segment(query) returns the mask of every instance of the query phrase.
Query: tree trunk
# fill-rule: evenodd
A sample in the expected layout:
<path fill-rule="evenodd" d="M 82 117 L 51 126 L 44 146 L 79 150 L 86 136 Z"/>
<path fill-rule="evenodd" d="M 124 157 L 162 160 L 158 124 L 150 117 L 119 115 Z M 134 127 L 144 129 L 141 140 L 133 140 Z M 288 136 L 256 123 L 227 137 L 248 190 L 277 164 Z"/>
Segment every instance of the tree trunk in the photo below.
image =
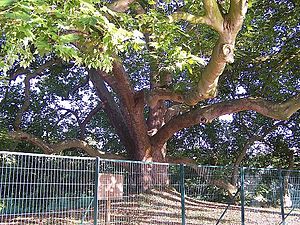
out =
<path fill-rule="evenodd" d="M 169 179 L 168 172 L 169 168 L 168 164 L 165 164 L 166 160 L 165 154 L 166 150 L 166 145 L 161 149 L 152 149 L 148 152 L 144 152 L 143 163 L 138 163 L 133 165 L 133 170 L 132 179 L 136 188 L 134 191 L 137 192 L 143 192 L 150 189 L 155 188 L 161 188 L 165 187 L 169 185 Z"/>
<path fill-rule="evenodd" d="M 142 182 L 143 190 L 145 190 L 157 187 L 161 188 L 169 185 L 169 180 L 168 173 L 169 165 L 161 163 L 166 163 L 167 143 L 165 143 L 162 147 L 153 145 L 144 153 L 143 161 L 148 162 L 142 166 L 142 172 L 141 170 L 142 178 Z M 148 132 L 149 138 L 155 134 L 156 134 L 159 129 L 163 126 L 164 122 L 164 118 L 166 110 L 163 102 L 159 102 L 155 107 L 151 108 L 149 112 L 149 116 L 147 122 Z"/>
<path fill-rule="evenodd" d="M 170 180 L 168 175 L 169 165 L 163 163 L 167 163 L 168 161 L 166 157 L 167 153 L 167 144 L 165 141 L 163 144 L 157 145 L 151 142 L 151 138 L 160 130 L 167 121 L 167 109 L 165 105 L 164 101 L 157 101 L 155 106 L 150 107 L 148 116 L 147 121 L 148 135 L 151 143 L 151 147 L 145 154 L 143 161 L 150 162 L 155 162 L 152 164 L 146 164 L 143 170 L 143 188 L 146 189 L 153 188 L 157 187 L 162 188 L 170 185 Z M 167 73 L 160 82 L 161 83 L 151 82 L 151 87 L 155 88 L 161 85 L 165 85 L 169 78 Z"/>

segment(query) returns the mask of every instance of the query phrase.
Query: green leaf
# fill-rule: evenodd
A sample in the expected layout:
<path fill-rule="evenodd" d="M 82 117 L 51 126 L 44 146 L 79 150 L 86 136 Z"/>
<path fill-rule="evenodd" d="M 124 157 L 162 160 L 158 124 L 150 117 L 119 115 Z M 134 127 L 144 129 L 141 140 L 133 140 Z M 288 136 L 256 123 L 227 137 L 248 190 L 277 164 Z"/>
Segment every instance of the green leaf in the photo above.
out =
<path fill-rule="evenodd" d="M 16 1 L 14 0 L 0 0 L 0 8 L 5 7 L 14 3 Z"/>
<path fill-rule="evenodd" d="M 205 66 L 206 64 L 205 60 L 197 56 L 193 55 L 191 55 L 191 59 L 198 63 L 200 65 Z"/>
<path fill-rule="evenodd" d="M 26 13 L 21 11 L 16 11 L 18 12 L 14 12 L 8 13 L 7 12 L 6 17 L 10 19 L 14 19 L 26 21 L 30 21 L 31 17 L 30 15 Z"/>
<path fill-rule="evenodd" d="M 253 0 L 249 0 L 248 3 L 248 8 L 251 8 L 253 4 Z"/>
<path fill-rule="evenodd" d="M 64 60 L 73 59 L 77 58 L 78 57 L 78 53 L 77 52 L 73 47 L 64 45 L 56 45 L 55 48 L 58 52 L 58 53 Z"/>
<path fill-rule="evenodd" d="M 191 66 L 189 65 L 191 64 L 186 64 L 186 68 L 187 68 L 190 74 L 193 74 L 193 71 Z"/>
<path fill-rule="evenodd" d="M 73 42 L 79 39 L 79 36 L 76 34 L 68 34 L 60 36 L 60 41 L 65 44 Z"/>
<path fill-rule="evenodd" d="M 0 68 L 4 68 L 5 67 L 5 63 L 1 58 L 0 63 Z"/>
<path fill-rule="evenodd" d="M 42 55 L 44 55 L 50 52 L 52 48 L 52 47 L 48 42 L 46 39 L 38 38 L 40 39 L 36 40 L 35 45 L 37 49 L 38 52 Z"/>
<path fill-rule="evenodd" d="M 156 3 L 156 1 L 154 0 L 148 0 L 148 4 L 151 5 L 155 5 Z"/>

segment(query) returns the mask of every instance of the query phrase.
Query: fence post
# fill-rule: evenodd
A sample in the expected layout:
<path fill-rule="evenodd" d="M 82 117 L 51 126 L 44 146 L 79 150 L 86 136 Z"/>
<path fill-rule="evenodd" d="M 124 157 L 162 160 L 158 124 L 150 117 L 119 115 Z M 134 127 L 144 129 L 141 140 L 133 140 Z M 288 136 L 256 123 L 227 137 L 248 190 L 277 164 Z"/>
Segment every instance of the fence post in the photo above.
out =
<path fill-rule="evenodd" d="M 98 219 L 98 196 L 99 180 L 99 170 L 100 158 L 98 157 L 96 157 L 95 166 L 95 176 L 94 176 L 95 178 L 94 183 L 95 181 L 94 194 L 94 225 L 97 225 Z"/>
<path fill-rule="evenodd" d="M 284 204 L 284 180 L 282 174 L 282 170 L 280 169 L 278 170 L 279 174 L 280 190 L 280 200 L 281 212 L 281 216 L 282 220 L 281 224 L 285 225 L 285 219 Z"/>
<path fill-rule="evenodd" d="M 180 182 L 181 198 L 181 219 L 182 223 L 180 224 L 184 225 L 186 224 L 185 219 L 186 221 L 185 208 L 185 194 L 184 177 L 185 177 L 184 172 L 184 164 L 180 164 Z"/>
<path fill-rule="evenodd" d="M 244 184 L 245 174 L 244 167 L 241 167 L 240 171 L 241 187 L 241 224 L 244 225 L 245 225 L 245 199 Z"/>

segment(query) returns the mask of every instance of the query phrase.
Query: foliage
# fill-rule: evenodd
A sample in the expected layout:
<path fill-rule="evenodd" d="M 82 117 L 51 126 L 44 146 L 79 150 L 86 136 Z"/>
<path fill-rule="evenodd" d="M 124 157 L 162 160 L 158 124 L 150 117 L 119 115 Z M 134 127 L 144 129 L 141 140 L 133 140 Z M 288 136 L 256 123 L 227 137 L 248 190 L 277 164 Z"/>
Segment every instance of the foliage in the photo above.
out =
<path fill-rule="evenodd" d="M 191 54 L 190 47 L 185 46 L 186 51 L 180 45 L 173 48 L 175 39 L 180 39 L 183 35 L 187 41 L 190 37 L 178 26 L 172 23 L 169 23 L 167 17 L 162 13 L 152 10 L 147 14 L 139 15 L 133 18 L 128 14 L 118 14 L 112 11 L 106 6 L 105 2 L 100 1 L 78 0 L 69 0 L 62 3 L 53 0 L 45 1 L 24 1 L 13 2 L 2 9 L 3 12 L 0 18 L 0 24 L 2 28 L 4 43 L 1 51 L 2 55 L 1 66 L 4 71 L 10 69 L 16 61 L 23 67 L 27 67 L 34 61 L 37 55 L 42 56 L 48 55 L 53 53 L 59 57 L 66 61 L 72 61 L 77 65 L 83 65 L 89 68 L 100 68 L 106 71 L 111 71 L 113 57 L 129 49 L 133 49 L 137 52 L 145 47 L 144 35 L 140 32 L 149 32 L 151 35 L 149 45 L 154 51 L 150 53 L 150 56 L 155 58 L 160 57 L 164 65 L 160 69 L 188 68 L 191 72 L 191 66 L 195 63 L 204 64 L 203 60 Z M 173 67 L 175 61 L 176 67 Z M 13 25 L 14 29 L 10 30 Z"/>
<path fill-rule="evenodd" d="M 71 0 L 60 3 L 56 1 L 38 1 L 19 1 L 11 4 L 2 10 L 6 12 L 1 15 L 1 23 L 2 31 L 4 35 L 5 43 L 2 49 L 2 66 L 5 72 L 17 61 L 24 67 L 28 67 L 34 59 L 35 55 L 46 55 L 54 53 L 66 61 L 72 60 L 78 65 L 87 65 L 88 67 L 101 68 L 107 71 L 111 69 L 112 53 L 116 54 L 123 49 L 130 43 L 136 46 L 143 42 L 141 39 L 141 34 L 136 30 L 128 31 L 113 23 L 111 23 L 107 17 L 112 17 L 119 20 L 127 20 L 126 16 L 117 15 L 105 6 L 98 3 L 100 7 L 95 7 L 94 2 L 79 0 L 75 1 Z M 9 29 L 14 25 L 14 30 Z"/>
<path fill-rule="evenodd" d="M 153 87 L 152 78 L 158 83 L 166 76 L 172 73 L 170 89 L 180 93 L 191 90 L 201 78 L 203 69 L 207 64 L 218 36 L 216 32 L 206 25 L 170 20 L 170 15 L 178 9 L 199 16 L 204 14 L 203 1 L 160 1 L 156 4 L 151 1 L 138 1 L 131 5 L 129 11 L 117 13 L 110 8 L 110 1 L 86 0 L 67 0 L 63 2 L 54 0 L 21 0 L 19 1 L 2 1 L 0 7 L 0 24 L 1 28 L 0 53 L 1 81 L 0 92 L 1 110 L 0 130 L 7 133 L 11 130 L 17 114 L 25 100 L 25 77 L 33 74 L 41 66 L 51 60 L 62 60 L 40 73 L 30 81 L 30 106 L 22 116 L 21 128 L 27 132 L 42 138 L 50 143 L 57 143 L 61 140 L 80 138 L 82 131 L 79 124 L 100 102 L 94 87 L 87 76 L 89 68 L 100 69 L 112 75 L 113 59 L 122 62 L 128 75 L 134 90 L 139 91 Z M 248 97 L 260 97 L 273 101 L 282 101 L 300 92 L 299 59 L 299 20 L 299 4 L 291 0 L 252 1 L 241 31 L 237 37 L 235 63 L 227 66 L 219 81 L 217 97 L 199 103 L 188 110 L 193 110 L 222 101 Z M 270 127 L 275 126 L 277 122 L 252 112 L 243 112 L 234 115 L 225 120 L 216 120 L 209 124 L 195 126 L 178 131 L 168 145 L 170 154 L 177 156 L 185 156 L 195 159 L 198 163 L 218 165 L 233 164 L 250 138 L 258 135 L 261 139 L 252 143 L 246 153 L 244 165 L 287 167 L 291 148 L 296 158 L 299 151 L 299 111 L 286 123 L 266 132 Z M 85 128 L 84 140 L 95 147 L 124 154 L 126 150 L 108 116 L 102 108 L 89 122 Z M 120 109 L 122 106 L 122 98 L 106 83 L 109 92 Z M 18 142 L 13 148 L 39 151 L 31 145 Z M 12 145 L 1 132 L 1 148 L 5 149 Z M 78 149 L 72 149 L 64 154 L 84 154 Z M 226 0 L 222 10 L 227 11 L 230 3 Z M 146 13 L 137 13 L 141 4 Z M 145 116 L 149 115 L 149 107 L 145 107 Z M 172 105 L 171 101 L 166 101 L 166 105 Z"/>
<path fill-rule="evenodd" d="M 0 150 L 7 150 L 11 149 L 14 145 L 14 141 L 9 137 L 8 132 L 4 130 L 0 130 Z"/>

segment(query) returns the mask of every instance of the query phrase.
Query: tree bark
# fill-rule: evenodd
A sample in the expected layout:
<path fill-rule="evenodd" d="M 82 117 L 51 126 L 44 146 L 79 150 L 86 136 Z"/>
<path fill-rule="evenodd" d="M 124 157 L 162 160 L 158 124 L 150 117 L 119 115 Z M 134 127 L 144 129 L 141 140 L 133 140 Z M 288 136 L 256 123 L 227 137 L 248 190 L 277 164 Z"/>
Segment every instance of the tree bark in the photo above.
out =
<path fill-rule="evenodd" d="M 287 120 L 295 112 L 300 109 L 300 94 L 299 94 L 283 102 L 279 103 L 275 103 L 259 98 L 247 98 L 227 101 L 214 104 L 191 110 L 185 113 L 183 113 L 173 118 L 167 123 L 151 138 L 151 142 L 153 146 L 158 146 L 162 147 L 167 140 L 172 137 L 174 133 L 184 128 L 201 123 L 208 123 L 217 118 L 223 115 L 244 111 L 248 110 L 252 110 L 257 112 L 265 116 L 276 119 L 281 120 Z"/>
<path fill-rule="evenodd" d="M 133 148 L 134 154 L 130 154 L 133 160 L 145 160 L 145 156 L 151 152 L 151 147 L 150 142 L 147 131 L 147 127 L 146 122 L 144 118 L 144 97 L 143 92 L 136 92 L 131 85 L 129 79 L 128 75 L 123 67 L 123 65 L 116 61 L 115 61 L 113 65 L 112 74 L 108 74 L 102 71 L 96 71 L 96 77 L 100 77 L 102 79 L 112 88 L 116 95 L 119 100 L 119 102 L 116 106 L 120 112 L 118 114 L 122 119 L 122 123 L 117 126 L 127 127 L 126 135 L 130 137 L 132 146 L 126 149 L 132 151 L 129 148 Z M 101 99 L 101 93 L 97 92 L 99 98 Z M 94 85 L 97 85 L 97 82 L 94 82 Z M 113 120 L 110 121 L 113 123 Z"/>
<path fill-rule="evenodd" d="M 79 148 L 85 151 L 89 156 L 105 158 L 106 159 L 124 159 L 126 158 L 120 155 L 112 154 L 101 151 L 98 150 L 92 147 L 86 142 L 82 140 L 67 140 L 59 142 L 54 144 L 50 144 L 39 138 L 31 134 L 21 131 L 15 131 L 9 133 L 10 138 L 14 140 L 23 141 L 25 141 L 34 145 L 38 147 L 46 154 L 53 154 L 62 152 L 64 150 L 74 148 Z"/>

